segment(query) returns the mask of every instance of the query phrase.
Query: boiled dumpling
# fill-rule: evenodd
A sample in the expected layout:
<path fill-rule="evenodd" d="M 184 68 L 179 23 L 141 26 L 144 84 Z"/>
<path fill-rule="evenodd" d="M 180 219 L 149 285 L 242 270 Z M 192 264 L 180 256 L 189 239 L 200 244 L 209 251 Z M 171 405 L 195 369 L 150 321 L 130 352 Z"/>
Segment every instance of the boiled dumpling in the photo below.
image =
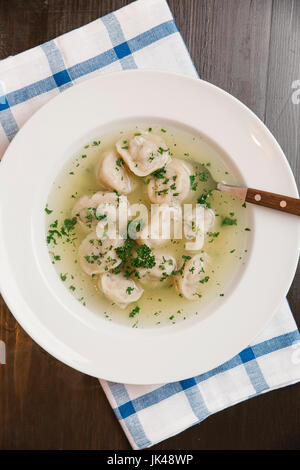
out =
<path fill-rule="evenodd" d="M 151 221 L 147 224 L 146 222 L 141 231 L 137 233 L 136 241 L 140 244 L 147 244 L 149 247 L 154 248 L 162 246 L 169 242 L 171 237 L 172 238 L 180 239 L 182 234 L 182 224 L 181 220 L 182 212 L 180 205 L 170 205 L 163 204 L 163 205 L 152 206 Z"/>
<path fill-rule="evenodd" d="M 183 201 L 188 196 L 190 189 L 190 176 L 191 172 L 189 166 L 184 162 L 178 159 L 174 159 L 165 166 L 165 167 L 153 173 L 151 178 L 147 181 L 147 193 L 149 198 L 152 203 L 162 204 L 163 203 L 169 204 Z"/>
<path fill-rule="evenodd" d="M 204 253 L 200 253 L 195 255 L 189 259 L 184 261 L 183 270 L 181 267 L 181 272 L 176 275 L 176 284 L 179 291 L 183 296 L 190 300 L 198 298 L 200 294 L 202 285 L 201 281 L 205 278 L 205 266 L 208 260 L 208 256 Z"/>
<path fill-rule="evenodd" d="M 112 192 L 101 192 L 99 191 L 92 195 L 85 195 L 80 198 L 76 203 L 72 211 L 72 216 L 77 218 L 78 222 L 82 227 L 91 229 L 95 227 L 100 219 L 96 217 L 96 211 L 99 204 L 110 204 L 117 205 L 118 197 L 116 193 Z"/>
<path fill-rule="evenodd" d="M 124 246 L 125 240 L 118 238 L 113 239 L 105 238 L 100 240 L 97 236 L 96 232 L 92 231 L 82 242 L 78 251 L 79 261 L 82 268 L 88 275 L 99 274 L 114 268 L 118 266 L 121 262 L 121 260 L 115 251 L 117 247 Z"/>
<path fill-rule="evenodd" d="M 195 250 L 200 250 L 203 246 L 205 238 L 206 233 L 213 227 L 215 220 L 215 216 L 214 212 L 210 209 L 205 208 L 198 204 L 194 209 L 187 214 L 185 214 L 184 221 L 184 235 L 189 244 L 186 244 L 186 249 Z"/>
<path fill-rule="evenodd" d="M 126 196 L 120 196 L 114 192 L 100 191 L 90 196 L 86 194 L 80 198 L 75 205 L 72 211 L 72 216 L 77 218 L 79 224 L 84 228 L 88 230 L 94 229 L 99 222 L 100 221 L 107 221 L 110 211 L 112 208 L 116 209 L 116 222 L 118 219 L 118 208 L 123 204 L 127 208 L 128 203 Z M 124 213 L 123 208 L 121 213 Z"/>
<path fill-rule="evenodd" d="M 139 279 L 141 283 L 146 284 L 150 287 L 155 287 L 162 284 L 166 282 L 172 274 L 173 271 L 176 270 L 176 261 L 174 257 L 165 253 L 157 253 L 153 252 L 155 259 L 155 266 L 150 269 L 146 268 L 139 268 L 138 273 Z"/>
<path fill-rule="evenodd" d="M 113 149 L 104 153 L 101 157 L 98 165 L 96 169 L 96 177 L 98 181 L 106 187 L 111 190 L 115 190 L 121 194 L 127 194 L 131 192 L 134 188 L 134 184 L 133 177 L 129 173 L 126 166 L 125 167 L 124 161 Z"/>
<path fill-rule="evenodd" d="M 142 177 L 148 175 L 156 170 L 161 168 L 169 162 L 171 158 L 169 150 L 164 140 L 159 136 L 146 132 L 137 133 L 132 137 L 124 140 L 124 137 L 118 141 L 116 145 L 117 150 L 133 173 Z"/>
<path fill-rule="evenodd" d="M 99 276 L 98 287 L 103 292 L 105 296 L 111 300 L 121 308 L 126 308 L 130 303 L 135 302 L 141 297 L 143 293 L 143 289 L 136 284 L 134 280 L 125 278 L 122 274 L 116 274 L 108 272 Z"/>

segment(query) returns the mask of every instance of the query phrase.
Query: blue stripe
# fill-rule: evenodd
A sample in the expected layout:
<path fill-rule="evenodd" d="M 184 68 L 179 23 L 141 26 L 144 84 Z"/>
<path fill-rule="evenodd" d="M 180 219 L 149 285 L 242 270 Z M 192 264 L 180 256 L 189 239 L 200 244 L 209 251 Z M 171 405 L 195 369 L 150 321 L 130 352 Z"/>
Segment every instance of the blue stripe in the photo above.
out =
<path fill-rule="evenodd" d="M 132 39 L 127 42 L 131 52 L 135 52 L 167 36 L 179 32 L 173 19 L 157 26 L 138 36 Z M 88 74 L 105 67 L 118 60 L 118 58 L 114 48 L 71 67 L 67 71 L 71 79 L 74 80 L 80 77 Z M 53 90 L 57 85 L 53 76 L 51 76 L 18 90 L 12 92 L 7 95 L 8 102 L 11 107 L 26 101 L 34 97 Z M 0 100 L 4 98 L 0 95 Z"/>
<path fill-rule="evenodd" d="M 211 414 L 208 409 L 206 405 L 201 392 L 196 383 L 195 379 L 194 378 L 181 381 L 180 384 L 188 400 L 192 410 L 194 414 L 199 421 L 202 421 Z"/>
<path fill-rule="evenodd" d="M 5 133 L 10 142 L 19 130 L 19 128 L 16 121 L 10 108 L 9 107 L 6 109 L 1 111 L 0 114 L 0 122 Z"/>
<path fill-rule="evenodd" d="M 121 413 L 125 416 L 123 418 L 130 433 L 134 441 L 138 448 L 149 447 L 152 443 L 147 437 L 136 413 L 125 386 L 122 384 L 107 382 L 118 406 L 118 410 L 122 409 L 121 410 L 120 415 Z M 123 403 L 125 399 L 127 403 Z"/>
<path fill-rule="evenodd" d="M 163 386 L 138 398 L 133 401 L 134 407 L 136 411 L 140 411 L 148 407 L 156 404 L 182 391 L 182 388 L 179 382 L 173 382 L 175 383 L 170 383 Z"/>
<path fill-rule="evenodd" d="M 12 112 L 10 109 L 10 106 L 6 96 L 5 89 L 5 83 L 0 79 L 0 95 L 2 95 L 0 98 L 0 123 L 9 141 L 11 141 L 16 134 L 18 132 L 19 128 Z"/>
<path fill-rule="evenodd" d="M 250 362 L 244 364 L 245 369 L 254 389 L 255 389 L 256 393 L 258 394 L 269 389 L 269 387 L 259 366 L 256 360 L 255 359 Z"/>
<path fill-rule="evenodd" d="M 101 69 L 109 65 L 118 60 L 114 48 L 107 51 L 87 60 L 73 66 L 68 69 L 68 71 L 72 79 L 75 80 L 83 76 L 93 72 L 96 70 Z"/>
<path fill-rule="evenodd" d="M 10 107 L 12 107 L 31 99 L 44 93 L 46 93 L 56 88 L 56 84 L 52 76 L 34 83 L 18 90 L 12 92 L 7 95 L 7 97 Z"/>
<path fill-rule="evenodd" d="M 252 346 L 253 354 L 254 352 L 255 357 L 259 357 L 273 352 L 280 349 L 285 348 L 292 345 L 296 342 L 300 342 L 300 334 L 298 330 L 294 330 L 293 332 L 288 333 L 272 338 L 261 343 L 256 344 Z"/>
<path fill-rule="evenodd" d="M 53 74 L 54 74 L 61 71 L 66 69 L 66 67 L 61 53 L 59 49 L 56 45 L 54 41 L 52 40 L 41 45 L 41 47 L 46 56 L 49 63 L 49 65 Z"/>
<path fill-rule="evenodd" d="M 126 388 L 119 383 L 114 385 L 121 385 L 123 395 L 122 400 L 123 410 L 126 409 L 127 420 L 131 410 L 134 413 L 161 402 L 178 393 L 184 392 L 198 384 L 212 377 L 243 364 L 250 364 L 255 358 L 269 354 L 277 350 L 283 349 L 290 346 L 296 342 L 300 341 L 300 335 L 298 330 L 279 336 L 255 345 L 251 347 L 253 355 L 250 360 L 250 353 L 247 348 L 238 355 L 233 358 L 222 365 L 205 373 L 183 381 L 166 384 L 142 396 L 130 401 Z M 249 377 L 257 393 L 255 395 L 269 387 L 261 381 L 261 371 L 254 365 L 249 371 Z M 204 417 L 206 412 L 201 401 L 202 397 L 198 397 L 200 409 L 199 414 Z M 118 407 L 114 410 L 118 419 L 123 419 Z M 196 406 L 194 396 L 188 395 L 194 407 Z M 127 408 L 123 406 L 131 402 Z M 254 376 L 257 371 L 258 375 L 257 378 Z M 129 402 L 125 402 L 128 395 Z M 118 392 L 120 394 L 120 389 L 116 389 Z M 120 400 L 120 396 L 117 399 Z"/>
<path fill-rule="evenodd" d="M 294 330 L 294 331 L 265 341 L 252 346 L 253 353 L 256 358 L 290 346 L 296 341 L 300 341 L 300 334 L 298 330 Z M 233 358 L 222 365 L 212 370 L 198 376 L 196 378 L 197 383 L 204 381 L 213 376 L 231 369 L 241 364 L 241 356 L 242 352 Z"/>
<path fill-rule="evenodd" d="M 58 88 L 62 91 L 72 86 L 71 79 L 69 74 L 67 70 L 61 53 L 59 49 L 53 40 L 40 45 L 45 54 L 47 59 L 56 84 Z"/>
<path fill-rule="evenodd" d="M 257 393 L 261 393 L 263 391 L 267 390 L 269 387 L 259 366 L 256 360 L 255 361 L 255 356 L 252 348 L 250 346 L 242 351 L 239 355 L 244 365 L 245 369 L 252 384 Z"/>
<path fill-rule="evenodd" d="M 133 53 L 150 45 L 153 43 L 158 41 L 172 34 L 179 32 L 176 24 L 174 20 L 170 20 L 155 27 L 127 41 L 131 51 Z"/>
<path fill-rule="evenodd" d="M 113 12 L 101 18 L 107 30 L 116 54 L 120 62 L 123 69 L 136 69 L 137 67 L 133 57 L 132 57 L 130 48 L 126 40 L 122 30 L 121 26 Z"/>

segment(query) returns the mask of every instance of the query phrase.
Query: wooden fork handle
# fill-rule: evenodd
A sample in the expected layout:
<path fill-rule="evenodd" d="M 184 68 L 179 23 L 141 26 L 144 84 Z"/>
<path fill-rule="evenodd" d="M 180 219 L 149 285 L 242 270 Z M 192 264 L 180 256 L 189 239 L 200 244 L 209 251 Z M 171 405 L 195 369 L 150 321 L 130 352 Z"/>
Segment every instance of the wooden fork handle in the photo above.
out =
<path fill-rule="evenodd" d="M 252 188 L 248 188 L 246 194 L 245 201 L 255 204 L 267 207 L 281 211 L 297 215 L 300 215 L 300 199 L 281 195 L 265 191 L 257 190 Z"/>

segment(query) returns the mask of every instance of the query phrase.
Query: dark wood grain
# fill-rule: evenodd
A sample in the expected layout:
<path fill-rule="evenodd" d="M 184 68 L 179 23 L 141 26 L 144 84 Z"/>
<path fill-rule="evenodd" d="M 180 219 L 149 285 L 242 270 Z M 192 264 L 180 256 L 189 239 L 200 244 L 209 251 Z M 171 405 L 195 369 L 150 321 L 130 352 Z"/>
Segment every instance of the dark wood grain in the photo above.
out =
<path fill-rule="evenodd" d="M 293 89 L 292 85 L 295 80 L 299 80 L 300 76 L 300 2 L 296 0 L 274 0 L 272 14 L 272 25 L 270 37 L 270 48 L 268 64 L 267 95 L 266 103 L 265 122 L 278 141 L 286 155 L 293 171 L 299 188 L 300 180 L 300 160 L 299 156 L 300 128 L 300 105 L 294 104 L 292 100 Z M 299 266 L 289 293 L 288 299 L 293 310 L 299 327 L 300 321 L 300 269 Z"/>
<path fill-rule="evenodd" d="M 300 78 L 300 2 L 291 0 L 169 0 L 170 6 L 201 77 L 228 91 L 245 103 L 269 126 L 285 152 L 295 174 L 299 179 L 299 120 L 300 106 L 292 103 L 292 82 Z M 7 349 L 7 365 L 0 365 L 0 449 L 128 449 L 129 445 L 97 381 L 73 370 L 54 359 L 33 342 L 16 322 L 1 298 L 0 303 L 0 339 L 5 341 Z M 156 446 L 157 449 L 299 449 L 300 445 L 300 384 L 266 394 L 235 406 L 211 417 L 202 423 Z M 27 49 L 82 25 L 131 2 L 124 0 L 0 0 L 0 59 Z M 288 296 L 296 318 L 300 325 L 300 281 L 298 273 Z"/>
<path fill-rule="evenodd" d="M 246 195 L 246 201 L 251 203 L 278 210 L 300 216 L 300 199 L 277 194 L 266 191 L 259 190 L 248 187 Z"/>

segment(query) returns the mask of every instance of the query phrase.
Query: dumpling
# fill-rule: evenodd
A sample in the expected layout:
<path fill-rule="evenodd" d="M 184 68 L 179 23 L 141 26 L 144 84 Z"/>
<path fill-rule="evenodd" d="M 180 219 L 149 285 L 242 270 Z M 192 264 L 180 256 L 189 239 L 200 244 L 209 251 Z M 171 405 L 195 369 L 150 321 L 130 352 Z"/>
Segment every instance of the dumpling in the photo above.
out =
<path fill-rule="evenodd" d="M 100 240 L 97 236 L 95 231 L 93 231 L 84 239 L 79 247 L 78 254 L 80 264 L 83 270 L 89 275 L 98 274 L 103 273 L 118 266 L 121 262 L 121 261 L 116 252 L 116 248 L 124 245 L 125 240 L 118 238 L 113 239 L 105 238 Z"/>
<path fill-rule="evenodd" d="M 141 297 L 144 291 L 141 287 L 136 284 L 134 280 L 125 278 L 122 274 L 116 274 L 108 272 L 99 276 L 98 284 L 99 290 L 101 290 L 107 298 L 111 300 L 121 308 L 123 309 L 127 307 L 130 303 L 135 302 Z"/>
<path fill-rule="evenodd" d="M 140 282 L 146 284 L 150 287 L 154 287 L 165 283 L 176 269 L 176 261 L 174 257 L 165 253 L 154 253 L 155 259 L 155 265 L 152 269 L 145 268 L 141 268 L 137 269 Z"/>
<path fill-rule="evenodd" d="M 114 208 L 118 208 L 123 203 L 127 205 L 127 200 L 126 196 L 120 196 L 114 192 L 100 191 L 90 196 L 86 195 L 82 196 L 76 203 L 72 211 L 72 217 L 77 217 L 78 223 L 85 229 L 90 230 L 94 229 L 100 220 L 104 220 L 105 213 L 101 212 L 107 212 L 106 209 Z M 97 211 L 98 207 L 100 209 Z M 118 217 L 115 218 L 118 220 Z M 118 210 L 117 213 L 118 216 Z"/>
<path fill-rule="evenodd" d="M 111 190 L 115 190 L 121 194 L 127 194 L 133 191 L 134 187 L 134 183 L 133 178 L 129 173 L 126 166 L 125 167 L 124 161 L 113 149 L 104 153 L 101 157 L 98 165 L 96 169 L 96 178 L 98 182 L 102 184 L 107 188 Z"/>
<path fill-rule="evenodd" d="M 171 206 L 164 204 L 152 207 L 150 222 L 145 224 L 141 231 L 137 233 L 136 241 L 140 244 L 146 244 L 151 248 L 156 248 L 164 245 L 169 242 L 171 238 L 181 239 L 182 233 L 182 211 L 180 206 L 175 204 Z"/>
<path fill-rule="evenodd" d="M 206 282 L 209 278 L 205 274 L 205 266 L 208 261 L 208 256 L 204 253 L 199 253 L 190 258 L 185 260 L 182 268 L 180 273 L 176 275 L 176 284 L 179 291 L 183 296 L 190 300 L 199 298 L 201 290 L 205 281 Z"/>
<path fill-rule="evenodd" d="M 132 137 L 124 140 L 124 138 L 120 139 L 116 144 L 117 151 L 122 157 L 132 172 L 138 176 L 142 177 L 148 175 L 154 171 L 163 167 L 169 162 L 171 158 L 169 150 L 164 140 L 159 136 L 146 132 L 138 133 Z"/>
<path fill-rule="evenodd" d="M 147 193 L 149 198 L 152 203 L 162 204 L 163 203 L 169 204 L 183 201 L 188 196 L 190 189 L 190 176 L 191 172 L 190 169 L 186 163 L 178 159 L 174 159 L 165 166 L 165 167 L 153 173 L 149 182 L 147 180 Z"/>
<path fill-rule="evenodd" d="M 184 216 L 184 235 L 189 244 L 186 244 L 185 248 L 191 250 L 199 250 L 203 247 L 206 233 L 212 228 L 215 222 L 215 216 L 214 212 L 210 209 L 202 207 L 201 205 L 197 205 L 193 210 Z"/>

